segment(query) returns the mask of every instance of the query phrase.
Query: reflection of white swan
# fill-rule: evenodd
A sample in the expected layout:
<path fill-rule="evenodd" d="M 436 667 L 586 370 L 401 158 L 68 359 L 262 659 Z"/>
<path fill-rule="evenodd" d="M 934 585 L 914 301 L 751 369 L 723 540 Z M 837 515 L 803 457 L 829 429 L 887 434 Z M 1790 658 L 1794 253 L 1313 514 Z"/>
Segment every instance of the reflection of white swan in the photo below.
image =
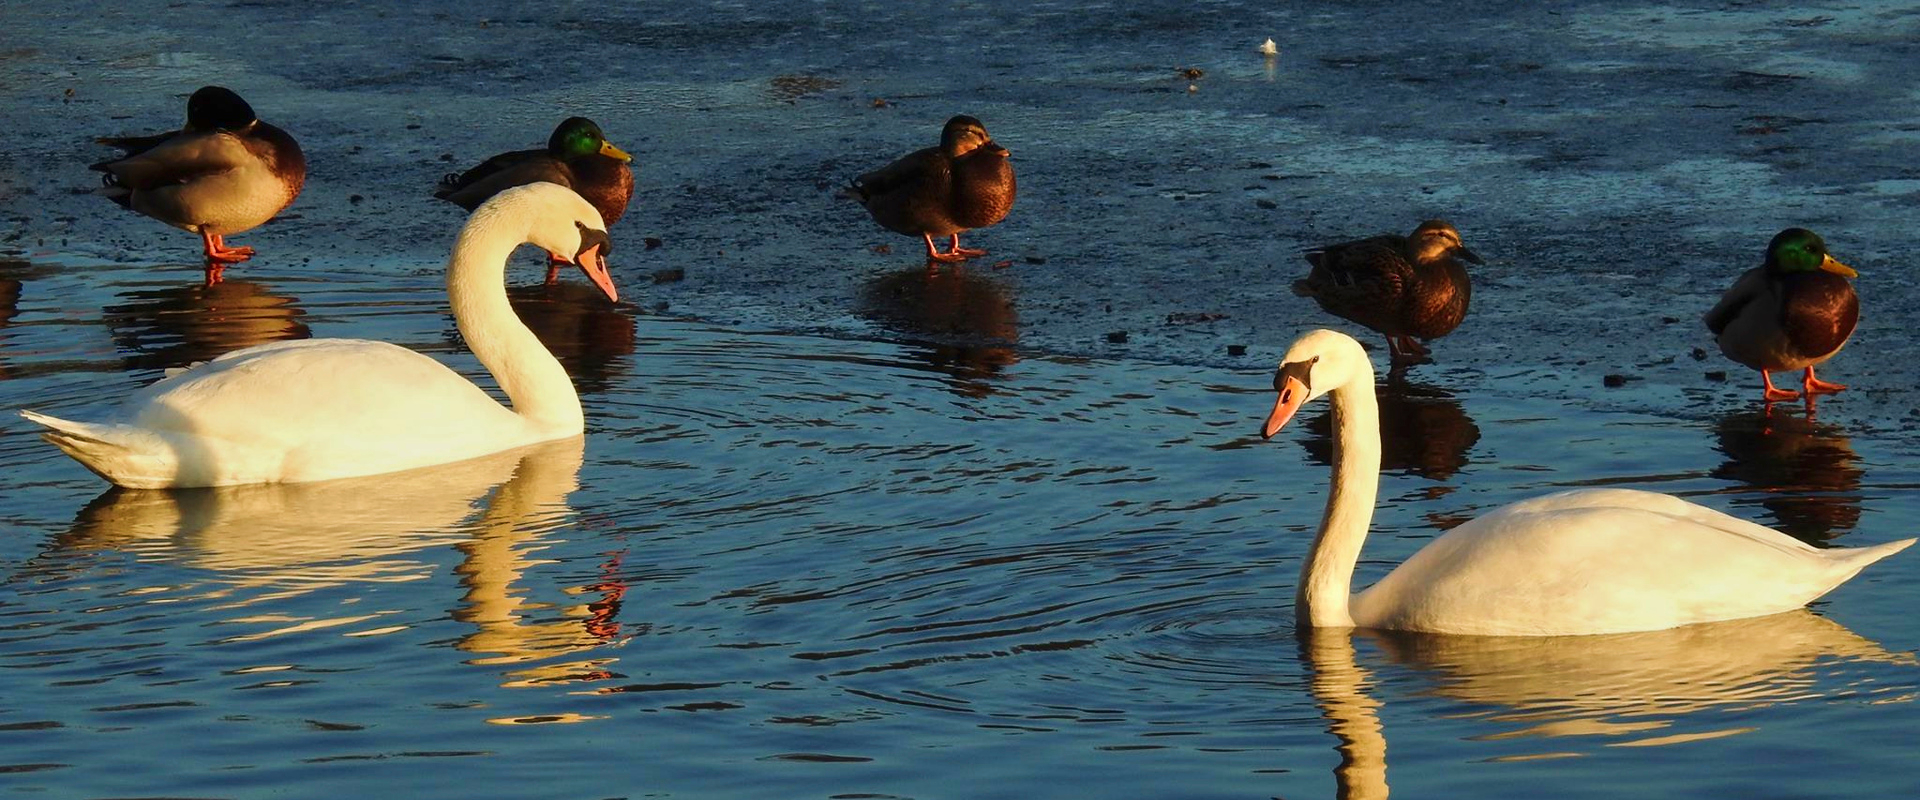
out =
<path fill-rule="evenodd" d="M 601 646 L 618 631 L 614 618 L 624 586 L 616 579 L 578 592 L 598 590 L 604 593 L 595 600 L 558 610 L 526 599 L 525 587 L 515 588 L 528 568 L 538 562 L 530 554 L 541 542 L 542 534 L 564 524 L 573 514 L 565 499 L 576 487 L 582 451 L 576 444 L 569 457 L 526 459 L 512 480 L 499 488 L 471 535 L 455 546 L 466 556 L 456 568 L 465 591 L 463 605 L 451 612 L 454 619 L 474 625 L 477 630 L 459 640 L 458 649 L 485 655 L 474 662 L 481 664 L 522 663 Z M 568 679 L 584 679 L 603 671 L 604 664 L 557 663 L 531 667 L 518 673 L 518 681 L 547 683 Z M 558 618 L 549 620 L 530 619 L 542 611 Z"/>
<path fill-rule="evenodd" d="M 73 528 L 56 542 L 65 548 L 111 548 L 155 556 L 222 573 L 239 584 L 306 586 L 353 581 L 418 579 L 424 567 L 400 556 L 410 552 L 467 541 L 471 535 L 465 524 L 490 489 L 525 484 L 527 476 L 541 476 L 541 495 L 561 510 L 582 458 L 584 439 L 574 438 L 496 454 L 456 464 L 409 471 L 401 474 L 305 484 L 252 485 L 185 491 L 110 490 L 80 512 Z"/>
<path fill-rule="evenodd" d="M 1837 624 L 1801 608 L 1781 614 L 1643 633 L 1569 637 L 1483 637 L 1376 631 L 1367 634 L 1392 658 L 1434 676 L 1434 694 L 1491 708 L 1495 720 L 1517 723 L 1520 728 L 1474 739 L 1597 735 L 1617 738 L 1611 744 L 1654 745 L 1739 732 L 1745 729 L 1672 734 L 1666 731 L 1682 716 L 1715 709 L 1746 710 L 1819 696 L 1820 690 L 1810 672 L 1816 665 L 1859 660 L 1917 666 L 1912 653 L 1893 653 Z M 1369 695 L 1373 682 L 1356 660 L 1352 637 L 1345 630 L 1303 629 L 1301 648 L 1312 674 L 1311 689 L 1344 756 L 1336 774 L 1342 798 L 1386 798 L 1387 737 L 1378 718 L 1379 700 Z M 1861 687 L 1850 685 L 1838 688 L 1852 694 Z"/>
<path fill-rule="evenodd" d="M 457 461 L 542 441 L 580 435 L 584 428 L 580 401 L 564 369 L 514 314 L 503 287 L 506 258 L 521 242 L 571 254 L 611 298 L 615 293 L 605 270 L 606 233 L 596 210 L 572 191 L 552 184 L 535 184 L 502 192 L 475 212 L 459 235 L 447 271 L 452 309 L 467 343 L 513 403 L 506 408 L 467 379 L 424 354 L 383 342 L 334 339 L 272 343 L 237 351 L 164 380 L 132 396 L 121 423 L 77 423 L 24 411 L 22 415 L 51 429 L 43 436 L 91 469 L 119 485 L 137 488 L 188 487 L 323 480 L 383 473 Z"/>
<path fill-rule="evenodd" d="M 1371 676 L 1358 665 L 1352 639 L 1348 632 L 1322 629 L 1302 629 L 1300 642 L 1305 662 L 1311 670 L 1310 689 L 1329 724 L 1329 731 L 1340 741 L 1341 764 L 1334 770 L 1339 800 L 1385 800 L 1389 795 L 1386 777 L 1386 740 L 1378 713 L 1380 703 L 1367 694 Z"/>
<path fill-rule="evenodd" d="M 1641 727 L 1669 725 L 1673 717 L 1718 707 L 1751 708 L 1808 697 L 1814 681 L 1807 671 L 1818 663 L 1834 661 L 1880 662 L 1916 665 L 1913 654 L 1891 652 L 1839 624 L 1802 608 L 1779 614 L 1639 633 L 1575 637 L 1468 637 L 1381 631 L 1369 633 L 1394 660 L 1416 665 L 1439 676 L 1438 694 L 1526 713 L 1517 717 L 1536 723 L 1534 734 L 1605 729 L 1585 722 L 1604 717 L 1635 717 Z"/>
<path fill-rule="evenodd" d="M 1366 590 L 1350 596 L 1351 576 L 1370 523 L 1378 482 L 1380 450 L 1373 370 L 1361 345 L 1344 334 L 1322 330 L 1304 335 L 1291 346 L 1274 381 L 1280 397 L 1262 432 L 1270 437 L 1308 400 L 1332 393 L 1336 423 L 1334 477 L 1323 521 L 1302 571 L 1296 597 L 1296 616 L 1303 627 L 1356 627 L 1482 635 L 1564 635 L 1656 630 L 1703 622 L 1759 616 L 1797 608 L 1829 591 L 1871 563 L 1913 544 L 1913 538 L 1866 548 L 1821 550 L 1766 528 L 1660 493 L 1612 489 L 1566 491 L 1506 506 L 1448 531 Z"/>

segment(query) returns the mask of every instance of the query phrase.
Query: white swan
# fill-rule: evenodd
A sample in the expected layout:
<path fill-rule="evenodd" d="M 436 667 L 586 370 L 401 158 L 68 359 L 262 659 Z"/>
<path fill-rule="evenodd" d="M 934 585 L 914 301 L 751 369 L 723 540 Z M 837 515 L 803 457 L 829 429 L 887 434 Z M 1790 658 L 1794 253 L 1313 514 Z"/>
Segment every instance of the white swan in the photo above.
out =
<path fill-rule="evenodd" d="M 457 238 L 448 266 L 448 289 L 454 315 L 466 344 L 497 381 L 513 405 L 505 408 L 472 382 L 427 356 L 386 342 L 325 339 L 279 342 L 238 350 L 160 381 L 132 395 L 117 422 L 78 423 L 24 410 L 21 415 L 50 429 L 43 437 L 107 480 L 131 488 L 197 487 L 324 480 L 390 472 L 469 459 L 533 443 L 581 435 L 585 424 L 577 393 L 562 366 L 514 314 L 504 289 L 505 264 L 513 249 L 526 242 L 554 253 L 569 253 L 608 298 L 617 298 L 604 261 L 610 246 L 599 212 L 570 189 L 543 182 L 505 191 L 475 210 Z"/>
<path fill-rule="evenodd" d="M 1321 526 L 1303 567 L 1296 596 L 1296 619 L 1303 628 L 1366 628 L 1477 635 L 1576 635 L 1658 630 L 1696 623 L 1758 616 L 1791 610 L 1818 598 L 1872 563 L 1914 543 L 1909 539 L 1862 548 L 1820 550 L 1776 531 L 1660 493 L 1614 489 L 1569 490 L 1506 506 L 1452 529 L 1423 548 L 1370 588 L 1350 596 L 1352 573 L 1369 526 L 1377 490 L 1380 451 L 1373 368 L 1360 344 L 1345 334 L 1320 329 L 1302 336 L 1291 345 L 1274 380 L 1279 398 L 1261 433 L 1271 438 L 1306 401 L 1331 393 L 1336 423 L 1332 485 Z"/>

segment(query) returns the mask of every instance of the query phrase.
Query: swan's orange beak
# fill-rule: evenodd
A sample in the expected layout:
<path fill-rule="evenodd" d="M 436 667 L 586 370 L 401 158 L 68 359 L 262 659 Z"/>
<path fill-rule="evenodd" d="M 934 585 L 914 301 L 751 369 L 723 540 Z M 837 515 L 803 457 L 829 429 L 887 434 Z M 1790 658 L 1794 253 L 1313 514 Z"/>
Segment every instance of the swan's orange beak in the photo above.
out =
<path fill-rule="evenodd" d="M 1276 379 L 1278 396 L 1275 406 L 1265 421 L 1262 428 L 1262 439 L 1269 439 L 1283 427 L 1294 415 L 1305 401 L 1309 393 L 1308 387 L 1296 377 L 1288 374 Z"/>
<path fill-rule="evenodd" d="M 618 292 L 610 277 L 604 253 L 599 245 L 591 245 L 576 255 L 576 263 L 596 287 L 601 290 L 610 301 L 618 302 Z"/>

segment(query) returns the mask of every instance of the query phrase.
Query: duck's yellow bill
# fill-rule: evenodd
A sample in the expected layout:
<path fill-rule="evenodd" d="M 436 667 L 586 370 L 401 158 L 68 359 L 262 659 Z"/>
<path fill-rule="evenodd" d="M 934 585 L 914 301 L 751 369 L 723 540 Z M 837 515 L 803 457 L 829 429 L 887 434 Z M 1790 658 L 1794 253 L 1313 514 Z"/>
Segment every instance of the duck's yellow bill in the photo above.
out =
<path fill-rule="evenodd" d="M 632 162 L 632 156 L 618 148 L 611 143 L 603 140 L 598 154 L 617 159 L 623 162 Z"/>

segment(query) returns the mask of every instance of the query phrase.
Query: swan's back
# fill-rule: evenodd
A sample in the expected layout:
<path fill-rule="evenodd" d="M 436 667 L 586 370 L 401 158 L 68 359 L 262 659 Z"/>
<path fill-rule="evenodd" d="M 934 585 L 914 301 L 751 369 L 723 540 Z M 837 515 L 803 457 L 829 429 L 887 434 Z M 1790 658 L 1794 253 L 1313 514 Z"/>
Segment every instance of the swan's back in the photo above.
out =
<path fill-rule="evenodd" d="M 77 423 L 34 414 L 30 418 L 53 429 L 46 437 L 99 474 L 120 485 L 139 488 L 228 485 L 261 482 L 299 482 L 387 472 L 471 458 L 498 450 L 500 440 L 529 435 L 527 423 L 471 382 L 432 359 L 397 345 L 367 340 L 319 339 L 271 343 L 235 351 L 157 382 L 128 399 L 133 418 L 101 423 Z"/>
<path fill-rule="evenodd" d="M 1428 632 L 1491 635 L 1552 635 L 1632 632 L 1776 613 L 1800 607 L 1836 587 L 1864 567 L 1913 543 L 1912 539 L 1865 548 L 1818 549 L 1773 530 L 1664 494 L 1620 489 L 1566 491 L 1506 506 L 1448 531 L 1353 600 L 1353 617 L 1359 626 Z"/>

